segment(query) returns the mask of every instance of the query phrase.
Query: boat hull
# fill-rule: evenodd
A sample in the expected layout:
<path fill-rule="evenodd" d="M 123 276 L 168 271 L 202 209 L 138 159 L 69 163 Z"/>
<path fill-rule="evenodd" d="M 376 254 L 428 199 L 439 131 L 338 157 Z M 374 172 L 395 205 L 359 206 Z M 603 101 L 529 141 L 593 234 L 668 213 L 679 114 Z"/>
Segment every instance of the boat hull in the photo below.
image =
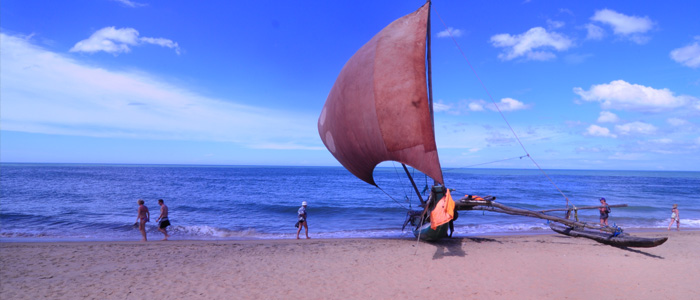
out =
<path fill-rule="evenodd" d="M 554 231 L 558 233 L 574 237 L 582 237 L 592 239 L 598 242 L 609 245 L 619 247 L 639 247 L 644 248 L 655 247 L 660 245 L 667 241 L 668 237 L 656 238 L 646 238 L 633 236 L 624 233 L 618 236 L 614 236 L 607 232 L 603 232 L 588 230 L 577 230 L 567 226 L 554 223 L 550 223 L 550 228 Z"/>
<path fill-rule="evenodd" d="M 413 230 L 414 235 L 422 240 L 432 242 L 430 241 L 435 241 L 439 240 L 448 236 L 448 223 L 439 226 L 435 229 L 431 228 L 430 223 L 427 223 L 422 226 Z"/>

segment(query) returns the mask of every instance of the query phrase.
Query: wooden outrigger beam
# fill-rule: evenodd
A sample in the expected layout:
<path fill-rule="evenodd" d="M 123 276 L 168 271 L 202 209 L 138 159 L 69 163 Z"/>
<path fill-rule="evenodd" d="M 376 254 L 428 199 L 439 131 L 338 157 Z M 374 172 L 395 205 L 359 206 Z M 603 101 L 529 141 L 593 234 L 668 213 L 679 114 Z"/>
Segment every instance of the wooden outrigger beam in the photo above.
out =
<path fill-rule="evenodd" d="M 595 229 L 612 233 L 616 233 L 617 229 L 612 227 L 603 227 L 596 223 L 591 224 L 553 216 L 545 214 L 540 212 L 524 209 L 509 207 L 505 205 L 495 202 L 495 197 L 491 196 L 486 196 L 483 201 L 471 200 L 465 198 L 455 201 L 455 210 L 479 210 L 503 213 L 514 215 L 519 215 L 538 218 L 560 223 L 576 228 L 588 228 Z M 609 205 L 612 207 L 624 207 L 619 205 Z M 627 206 L 625 203 L 621 205 Z"/>
<path fill-rule="evenodd" d="M 538 211 L 543 213 L 545 212 L 560 211 L 568 211 L 586 209 L 596 209 L 604 207 L 602 206 L 585 206 L 581 207 L 572 208 L 550 209 Z M 628 207 L 628 205 L 626 204 L 619 204 L 615 205 L 607 205 L 612 208 L 617 207 Z"/>

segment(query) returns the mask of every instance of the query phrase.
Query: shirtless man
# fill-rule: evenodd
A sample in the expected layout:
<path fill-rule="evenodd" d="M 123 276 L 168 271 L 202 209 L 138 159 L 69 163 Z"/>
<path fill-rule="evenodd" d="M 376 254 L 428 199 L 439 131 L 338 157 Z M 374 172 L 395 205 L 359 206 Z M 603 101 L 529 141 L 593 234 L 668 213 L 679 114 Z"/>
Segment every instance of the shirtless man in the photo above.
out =
<path fill-rule="evenodd" d="M 167 241 L 169 236 L 167 233 L 167 229 L 166 229 L 170 224 L 168 217 L 168 208 L 164 203 L 163 199 L 159 199 L 158 202 L 160 206 L 160 215 L 157 219 L 158 225 L 158 230 L 162 232 L 165 236 L 162 240 Z"/>
<path fill-rule="evenodd" d="M 144 200 L 140 199 L 139 198 L 138 203 L 139 205 L 137 218 L 137 222 L 139 226 L 139 229 L 142 235 L 142 241 L 147 241 L 146 233 L 145 228 L 145 224 L 150 221 L 150 214 L 148 209 L 144 204 Z"/>

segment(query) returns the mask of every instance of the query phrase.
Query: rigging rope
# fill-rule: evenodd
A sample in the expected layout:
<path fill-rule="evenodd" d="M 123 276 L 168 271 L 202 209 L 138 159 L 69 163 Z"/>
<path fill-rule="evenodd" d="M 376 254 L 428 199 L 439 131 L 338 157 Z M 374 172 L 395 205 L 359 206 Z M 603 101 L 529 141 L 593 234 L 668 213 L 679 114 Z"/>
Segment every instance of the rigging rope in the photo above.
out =
<path fill-rule="evenodd" d="M 524 151 L 530 159 L 544 175 L 566 200 L 566 207 L 569 208 L 569 199 L 563 192 L 554 182 L 549 176 L 539 165 L 529 153 L 524 145 L 508 121 L 503 113 L 498 106 L 493 97 L 487 88 L 466 56 L 464 52 L 452 34 L 451 30 L 448 27 L 437 10 L 433 6 L 433 9 L 443 25 L 446 29 L 450 37 L 469 66 L 474 74 L 478 80 L 480 84 L 487 94 L 490 100 L 494 105 L 501 116 L 506 123 L 519 144 Z"/>
<path fill-rule="evenodd" d="M 521 159 L 525 157 L 529 157 L 529 154 L 522 156 L 518 156 L 510 158 L 508 158 L 500 160 L 493 161 L 484 163 L 476 164 L 464 167 L 465 168 L 470 168 L 476 166 L 484 165 L 493 163 L 505 161 L 514 159 L 518 158 Z"/>
<path fill-rule="evenodd" d="M 404 194 L 404 195 L 408 201 L 410 207 L 410 200 L 408 197 L 408 193 L 405 191 L 405 187 L 400 183 L 402 182 L 401 177 L 395 164 L 393 160 L 392 162 L 392 166 L 394 167 L 395 172 L 397 176 L 397 180 L 399 183 L 399 187 L 400 185 L 402 190 Z"/>
<path fill-rule="evenodd" d="M 380 187 L 377 185 L 376 187 L 386 194 L 389 198 L 390 198 L 400 206 L 404 209 L 405 209 L 409 210 L 404 205 L 395 199 L 388 193 Z"/>

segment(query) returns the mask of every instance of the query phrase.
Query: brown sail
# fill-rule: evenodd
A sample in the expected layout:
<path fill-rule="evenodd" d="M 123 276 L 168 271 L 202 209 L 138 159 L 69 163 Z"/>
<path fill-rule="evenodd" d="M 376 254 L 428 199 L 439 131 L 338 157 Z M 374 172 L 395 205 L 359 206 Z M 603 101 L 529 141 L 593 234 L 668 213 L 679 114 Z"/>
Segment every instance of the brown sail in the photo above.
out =
<path fill-rule="evenodd" d="M 377 34 L 351 57 L 343 68 L 330 92 L 318 122 L 319 134 L 325 145 L 338 161 L 355 176 L 376 186 L 372 173 L 376 165 L 384 161 L 397 161 L 414 167 L 440 183 L 444 183 L 438 156 L 427 91 L 426 76 L 426 36 L 430 5 L 426 4 L 415 12 L 394 21 Z"/>

